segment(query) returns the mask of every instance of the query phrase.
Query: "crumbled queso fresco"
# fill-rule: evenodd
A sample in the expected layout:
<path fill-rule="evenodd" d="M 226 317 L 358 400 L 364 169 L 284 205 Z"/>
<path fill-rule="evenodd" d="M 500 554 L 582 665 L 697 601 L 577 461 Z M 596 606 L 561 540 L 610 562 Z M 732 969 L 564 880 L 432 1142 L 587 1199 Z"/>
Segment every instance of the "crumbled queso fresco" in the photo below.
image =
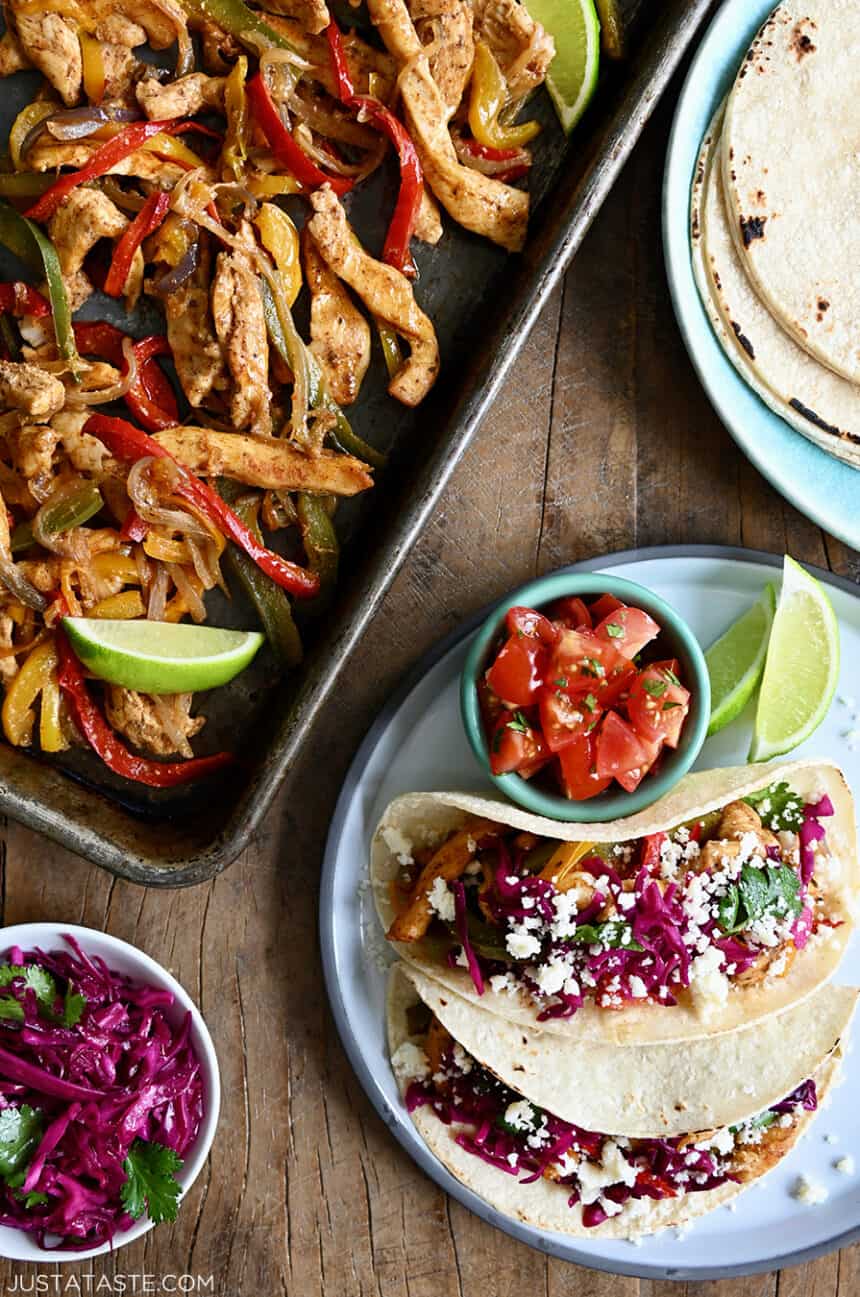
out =
<path fill-rule="evenodd" d="M 804 1175 L 800 1175 L 795 1182 L 791 1192 L 793 1198 L 807 1206 L 819 1205 L 827 1201 L 829 1195 L 827 1189 L 821 1184 Z"/>
<path fill-rule="evenodd" d="M 799 838 L 793 830 L 780 829 L 778 855 L 766 856 L 763 840 L 752 830 L 724 843 L 722 854 L 714 851 L 714 839 L 706 843 L 707 860 L 702 862 L 703 849 L 684 826 L 663 837 L 655 867 L 628 872 L 619 887 L 615 869 L 624 870 L 640 847 L 620 844 L 612 848 L 610 875 L 590 874 L 587 857 L 579 864 L 576 885 L 561 891 L 534 877 L 511 873 L 502 880 L 508 888 L 521 890 L 497 919 L 506 954 L 515 966 L 506 972 L 488 969 L 489 990 L 497 994 L 518 994 L 524 989 L 543 1006 L 557 998 L 566 1017 L 590 994 L 602 1007 L 617 1008 L 630 1001 L 654 1000 L 671 1005 L 679 991 L 688 986 L 696 1011 L 705 1018 L 726 1004 L 734 976 L 765 956 L 762 976 L 772 981 L 787 969 L 792 945 L 803 946 L 811 937 L 816 918 L 823 917 L 824 896 L 817 895 L 815 913 L 799 877 Z M 433 912 L 449 924 L 454 920 L 454 896 L 447 881 L 437 876 L 427 897 Z M 758 889 L 767 899 L 751 912 L 739 907 L 737 897 L 747 895 L 758 873 Z M 795 823 L 802 817 L 800 800 L 781 807 L 781 817 Z M 649 944 L 643 949 L 634 936 L 637 922 L 648 922 Z M 582 941 L 578 932 L 584 911 L 589 911 L 587 932 L 597 939 Z M 766 824 L 770 803 L 767 797 L 756 806 Z M 772 886 L 773 869 L 781 871 L 784 887 Z M 466 969 L 469 962 L 461 948 L 454 963 Z M 726 925 L 725 907 L 742 921 Z M 407 844 L 395 839 L 388 846 L 402 850 Z M 660 916 L 654 927 L 648 917 L 656 910 Z M 683 955 L 677 954 L 676 941 L 683 942 Z"/>

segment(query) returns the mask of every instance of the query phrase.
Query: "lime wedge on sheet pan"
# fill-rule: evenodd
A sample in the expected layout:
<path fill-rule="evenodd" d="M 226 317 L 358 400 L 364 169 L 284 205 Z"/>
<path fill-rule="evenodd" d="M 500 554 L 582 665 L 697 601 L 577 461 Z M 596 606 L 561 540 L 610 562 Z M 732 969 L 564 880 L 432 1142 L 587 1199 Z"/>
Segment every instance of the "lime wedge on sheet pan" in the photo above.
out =
<path fill-rule="evenodd" d="M 834 695 L 839 673 L 839 631 L 836 617 L 824 587 L 786 554 L 784 563 L 782 588 L 771 632 L 760 693 L 749 761 L 769 760 L 791 751 L 812 734 L 824 718 Z"/>
<path fill-rule="evenodd" d="M 711 712 L 708 735 L 716 734 L 739 716 L 751 698 L 762 677 L 776 604 L 776 592 L 773 584 L 768 584 L 757 602 L 733 624 L 706 652 L 705 656 L 711 684 Z"/>
<path fill-rule="evenodd" d="M 600 26 L 593 0 L 527 0 L 526 6 L 531 16 L 552 35 L 557 50 L 547 76 L 547 86 L 563 129 L 569 134 L 583 114 L 597 84 L 600 50 Z"/>
<path fill-rule="evenodd" d="M 63 625 L 72 648 L 86 669 L 94 675 L 110 683 L 152 694 L 169 694 L 211 689 L 227 683 L 249 664 L 264 641 L 261 633 L 230 630 L 197 625 L 136 620 L 106 620 L 66 617 Z"/>

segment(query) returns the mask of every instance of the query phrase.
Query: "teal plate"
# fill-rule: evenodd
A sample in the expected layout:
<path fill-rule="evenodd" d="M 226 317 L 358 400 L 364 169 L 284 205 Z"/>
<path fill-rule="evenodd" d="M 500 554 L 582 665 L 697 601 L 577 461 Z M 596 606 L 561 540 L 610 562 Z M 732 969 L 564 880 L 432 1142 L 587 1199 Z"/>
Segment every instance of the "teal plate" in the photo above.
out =
<path fill-rule="evenodd" d="M 725 426 L 755 466 L 787 500 L 808 517 L 853 548 L 860 549 L 860 472 L 813 445 L 775 414 L 740 377 L 716 339 L 698 293 L 691 262 L 689 231 L 690 190 L 700 145 L 713 114 L 730 87 L 751 40 L 774 6 L 773 0 L 727 0 L 718 11 L 704 37 L 691 66 L 679 100 L 669 144 L 663 194 L 663 233 L 667 273 L 676 316 L 691 360 L 710 399 Z"/>

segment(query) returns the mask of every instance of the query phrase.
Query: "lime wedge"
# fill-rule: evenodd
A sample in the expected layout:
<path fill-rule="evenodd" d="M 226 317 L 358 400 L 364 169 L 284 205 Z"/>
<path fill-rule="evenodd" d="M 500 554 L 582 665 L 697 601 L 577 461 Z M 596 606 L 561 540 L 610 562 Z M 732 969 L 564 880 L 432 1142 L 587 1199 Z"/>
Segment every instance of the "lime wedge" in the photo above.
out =
<path fill-rule="evenodd" d="M 600 26 L 593 0 L 527 0 L 527 8 L 532 18 L 541 23 L 554 39 L 556 50 L 547 78 L 547 86 L 563 129 L 569 133 L 581 117 L 592 95 L 597 82 L 600 48 Z"/>
<path fill-rule="evenodd" d="M 761 680 L 776 604 L 776 592 L 773 584 L 768 584 L 757 602 L 733 624 L 705 653 L 711 687 L 711 712 L 708 735 L 716 734 L 739 716 L 747 704 Z"/>
<path fill-rule="evenodd" d="M 265 639 L 259 632 L 235 631 L 192 624 L 167 623 L 139 620 L 107 620 L 67 617 L 62 621 L 71 646 L 86 669 L 94 675 L 113 684 L 152 694 L 169 694 L 211 689 L 227 683 L 249 664 Z"/>
<path fill-rule="evenodd" d="M 824 587 L 786 554 L 784 561 L 782 589 L 772 627 L 759 699 L 749 761 L 768 760 L 791 751 L 812 734 L 824 718 L 830 706 L 839 674 L 839 633 L 837 619 Z"/>

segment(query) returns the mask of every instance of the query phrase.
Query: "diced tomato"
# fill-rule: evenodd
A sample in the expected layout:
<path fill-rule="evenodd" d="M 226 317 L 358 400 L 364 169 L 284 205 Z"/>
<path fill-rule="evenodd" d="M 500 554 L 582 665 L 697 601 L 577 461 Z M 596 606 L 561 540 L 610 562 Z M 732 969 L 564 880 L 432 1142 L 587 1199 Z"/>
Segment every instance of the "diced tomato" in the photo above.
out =
<path fill-rule="evenodd" d="M 622 605 L 610 613 L 597 624 L 594 632 L 597 637 L 607 641 L 628 660 L 632 660 L 643 647 L 660 634 L 660 626 L 644 611 L 635 607 L 626 607 Z"/>
<path fill-rule="evenodd" d="M 652 771 L 659 757 L 663 744 L 663 739 L 651 741 L 638 734 L 640 742 L 647 753 L 647 758 L 643 765 L 624 775 L 615 776 L 619 783 L 627 792 L 633 792 L 638 787 L 645 775 Z"/>
<path fill-rule="evenodd" d="M 555 623 L 559 623 L 570 629 L 592 629 L 592 618 L 587 606 L 581 598 L 575 597 L 565 597 L 552 604 L 548 611 L 549 618 Z"/>
<path fill-rule="evenodd" d="M 596 772 L 601 777 L 622 779 L 628 776 L 638 784 L 642 770 L 648 759 L 648 752 L 632 727 L 614 711 L 608 711 L 597 734 L 596 751 Z"/>
<path fill-rule="evenodd" d="M 574 695 L 593 693 L 600 699 L 608 686 L 616 683 L 620 673 L 627 668 L 627 663 L 608 642 L 598 639 L 590 630 L 563 630 L 551 656 L 547 683 Z"/>
<path fill-rule="evenodd" d="M 661 848 L 667 836 L 664 832 L 658 832 L 644 837 L 642 844 L 642 850 L 639 867 L 654 872 L 659 865 Z"/>
<path fill-rule="evenodd" d="M 611 670 L 604 686 L 600 692 L 600 701 L 604 709 L 621 706 L 626 707 L 629 692 L 638 674 L 637 670 L 633 664 L 621 658 L 618 664 Z"/>
<path fill-rule="evenodd" d="M 558 753 L 579 735 L 588 731 L 595 726 L 600 714 L 594 698 L 589 703 L 587 695 L 575 700 L 561 690 L 548 686 L 541 691 L 539 699 L 539 712 L 540 726 L 549 749 L 554 753 Z"/>
<path fill-rule="evenodd" d="M 566 797 L 572 800 L 587 800 L 604 791 L 613 782 L 611 778 L 600 778 L 595 772 L 595 761 L 596 755 L 594 735 L 581 734 L 571 743 L 562 749 L 558 755 L 561 787 Z"/>
<path fill-rule="evenodd" d="M 512 637 L 529 636 L 536 637 L 548 646 L 554 645 L 558 637 L 558 632 L 546 616 L 535 610 L 520 606 L 514 606 L 507 611 L 506 622 L 509 633 Z"/>
<path fill-rule="evenodd" d="M 595 625 L 604 619 L 616 609 L 624 607 L 622 602 L 610 594 L 604 594 L 597 599 L 590 607 L 590 614 Z"/>
<path fill-rule="evenodd" d="M 668 747 L 677 748 L 683 725 L 689 712 L 690 692 L 677 682 L 678 677 L 668 663 L 654 663 L 641 671 L 632 686 L 628 703 L 628 713 L 637 733 L 649 740 L 662 739 Z"/>
<path fill-rule="evenodd" d="M 490 765 L 492 773 L 496 775 L 515 772 L 528 779 L 551 759 L 551 754 L 540 732 L 534 729 L 522 712 L 505 709 L 500 714 L 490 740 Z"/>
<path fill-rule="evenodd" d="M 668 1180 L 646 1169 L 639 1171 L 636 1178 L 636 1186 L 649 1197 L 656 1199 L 672 1198 L 677 1197 L 677 1191 Z"/>
<path fill-rule="evenodd" d="M 486 681 L 496 695 L 512 706 L 527 706 L 537 701 L 538 694 L 543 685 L 545 669 L 547 664 L 547 650 L 541 640 L 533 635 L 511 635 L 502 647 L 486 674 Z"/>

